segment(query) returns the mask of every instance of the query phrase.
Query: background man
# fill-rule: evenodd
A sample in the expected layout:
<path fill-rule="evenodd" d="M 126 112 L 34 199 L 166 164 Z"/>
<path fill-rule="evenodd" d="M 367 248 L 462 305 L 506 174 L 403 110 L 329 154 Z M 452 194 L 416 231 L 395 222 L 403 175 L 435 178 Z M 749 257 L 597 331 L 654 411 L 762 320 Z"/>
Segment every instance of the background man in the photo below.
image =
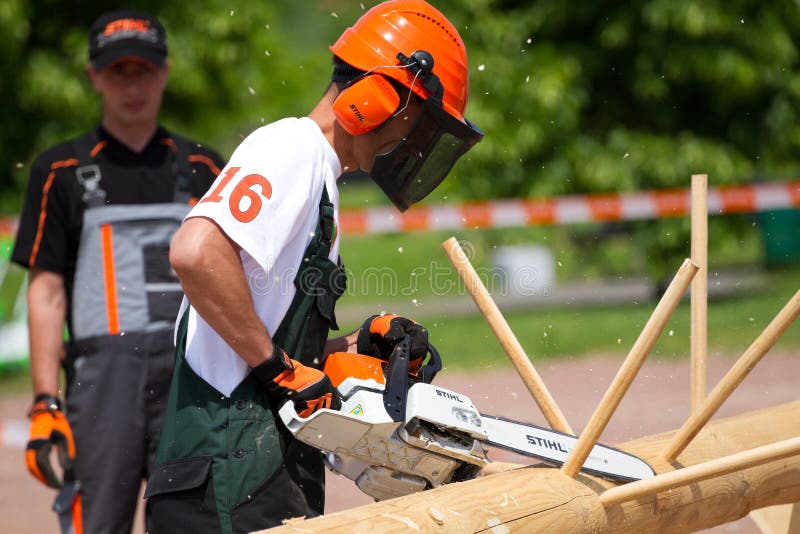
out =
<path fill-rule="evenodd" d="M 275 526 L 288 517 L 322 514 L 323 478 L 321 454 L 291 439 L 274 417 L 278 407 L 291 400 L 302 417 L 320 408 L 338 408 L 339 400 L 327 377 L 318 368 L 330 350 L 370 351 L 381 357 L 407 332 L 412 336 L 412 358 L 423 358 L 428 334 L 420 325 L 399 317 L 379 316 L 368 319 L 363 328 L 342 338 L 327 340 L 329 329 L 337 329 L 333 306 L 346 287 L 339 251 L 337 178 L 346 170 L 366 170 L 401 211 L 428 195 L 445 177 L 459 157 L 483 137 L 464 117 L 468 83 L 466 49 L 454 26 L 430 4 L 418 1 L 388 1 L 369 10 L 330 47 L 335 57 L 332 81 L 322 99 L 307 117 L 283 119 L 253 132 L 237 149 L 209 193 L 198 203 L 174 238 L 169 255 L 186 294 L 178 326 L 176 367 L 155 469 L 146 488 L 153 514 L 153 532 L 245 532 Z"/>
<path fill-rule="evenodd" d="M 35 398 L 31 412 L 31 436 L 25 458 L 29 471 L 44 484 L 62 489 L 56 504 L 63 508 L 62 527 L 96 533 L 130 531 L 141 482 L 151 472 L 174 359 L 172 329 L 182 294 L 168 263 L 169 241 L 193 202 L 204 194 L 224 163 L 217 153 L 162 129 L 157 120 L 168 76 L 166 34 L 160 22 L 145 12 L 117 11 L 100 16 L 90 28 L 88 74 L 103 103 L 102 123 L 96 130 L 45 151 L 33 163 L 12 260 L 29 269 L 28 295 L 31 373 Z M 64 469 L 63 482 L 50 464 L 49 451 L 58 447 Z M 66 370 L 65 408 L 60 402 L 58 371 L 62 364 Z M 63 334 L 65 322 L 71 339 L 64 354 Z"/>

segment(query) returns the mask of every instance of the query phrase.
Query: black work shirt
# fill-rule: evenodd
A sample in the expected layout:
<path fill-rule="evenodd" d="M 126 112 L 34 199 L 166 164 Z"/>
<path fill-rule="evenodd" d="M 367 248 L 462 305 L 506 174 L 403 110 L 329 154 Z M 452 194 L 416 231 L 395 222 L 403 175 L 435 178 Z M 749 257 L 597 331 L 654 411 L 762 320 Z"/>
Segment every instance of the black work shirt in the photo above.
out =
<path fill-rule="evenodd" d="M 83 187 L 75 176 L 78 166 L 94 163 L 100 168 L 101 176 L 99 187 L 105 191 L 105 204 L 136 204 L 167 203 L 175 201 L 177 147 L 174 135 L 160 127 L 141 153 L 134 152 L 111 136 L 104 128 L 100 127 L 94 132 L 85 134 L 82 142 L 70 141 L 57 145 L 39 155 L 33 163 L 11 260 L 27 268 L 37 267 L 64 276 L 68 299 L 70 301 L 85 208 Z M 187 159 L 191 177 L 189 193 L 195 201 L 206 192 L 224 165 L 224 161 L 215 151 L 191 141 L 183 141 L 189 147 Z M 85 153 L 84 147 L 91 147 L 92 156 Z"/>

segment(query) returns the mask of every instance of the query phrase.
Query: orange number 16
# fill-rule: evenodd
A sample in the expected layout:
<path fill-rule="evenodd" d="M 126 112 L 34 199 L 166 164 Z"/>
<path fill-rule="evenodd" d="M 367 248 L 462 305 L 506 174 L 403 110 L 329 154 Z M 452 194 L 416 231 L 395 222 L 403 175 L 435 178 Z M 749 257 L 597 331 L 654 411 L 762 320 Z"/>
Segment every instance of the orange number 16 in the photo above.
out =
<path fill-rule="evenodd" d="M 262 206 L 261 196 L 270 199 L 272 194 L 272 187 L 270 182 L 263 176 L 256 174 L 249 174 L 240 180 L 231 193 L 229 199 L 229 207 L 234 218 L 243 223 L 250 222 L 258 216 Z M 223 200 L 221 193 L 240 169 L 240 167 L 231 167 L 226 172 L 215 189 L 206 197 L 200 202 L 219 202 Z M 250 202 L 248 207 L 244 210 L 240 209 L 241 200 L 246 196 Z M 261 194 L 253 190 L 254 186 L 260 186 Z"/>

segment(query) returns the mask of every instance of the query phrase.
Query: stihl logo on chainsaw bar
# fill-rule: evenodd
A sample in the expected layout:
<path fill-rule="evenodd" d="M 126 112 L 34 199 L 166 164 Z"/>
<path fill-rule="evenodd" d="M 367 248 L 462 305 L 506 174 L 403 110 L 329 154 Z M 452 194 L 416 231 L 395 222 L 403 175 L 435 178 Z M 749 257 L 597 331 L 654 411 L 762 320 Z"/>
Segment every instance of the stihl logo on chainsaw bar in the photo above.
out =
<path fill-rule="evenodd" d="M 555 450 L 566 453 L 569 452 L 565 449 L 564 449 L 561 443 L 557 441 L 553 441 L 538 437 L 530 435 L 526 435 L 528 443 L 532 445 L 536 445 L 553 450 Z"/>
<path fill-rule="evenodd" d="M 457 395 L 451 392 L 447 391 L 439 390 L 437 388 L 436 392 L 437 396 L 446 398 L 447 399 L 455 401 L 463 404 L 463 400 Z"/>

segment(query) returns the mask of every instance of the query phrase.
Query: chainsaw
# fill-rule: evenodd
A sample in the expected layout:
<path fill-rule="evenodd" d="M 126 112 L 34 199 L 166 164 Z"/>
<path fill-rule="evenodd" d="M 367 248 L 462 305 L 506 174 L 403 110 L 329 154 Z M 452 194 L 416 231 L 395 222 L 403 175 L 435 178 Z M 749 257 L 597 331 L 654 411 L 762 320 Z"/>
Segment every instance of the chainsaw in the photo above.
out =
<path fill-rule="evenodd" d="M 304 419 L 298 416 L 292 402 L 285 403 L 279 411 L 280 419 L 297 440 L 324 451 L 326 465 L 332 470 L 353 480 L 360 489 L 378 501 L 413 493 L 449 483 L 473 478 L 490 463 L 488 447 L 495 447 L 533 458 L 552 466 L 562 466 L 578 437 L 526 423 L 481 414 L 466 395 L 431 384 L 432 380 L 441 367 L 441 357 L 433 346 L 429 345 L 425 365 L 410 373 L 410 337 L 406 336 L 394 348 L 388 361 L 364 355 L 339 352 L 327 356 L 324 370 L 342 397 L 340 410 L 320 409 Z M 581 469 L 585 472 L 615 481 L 627 482 L 652 477 L 655 472 L 645 461 L 615 448 L 596 444 Z"/>

